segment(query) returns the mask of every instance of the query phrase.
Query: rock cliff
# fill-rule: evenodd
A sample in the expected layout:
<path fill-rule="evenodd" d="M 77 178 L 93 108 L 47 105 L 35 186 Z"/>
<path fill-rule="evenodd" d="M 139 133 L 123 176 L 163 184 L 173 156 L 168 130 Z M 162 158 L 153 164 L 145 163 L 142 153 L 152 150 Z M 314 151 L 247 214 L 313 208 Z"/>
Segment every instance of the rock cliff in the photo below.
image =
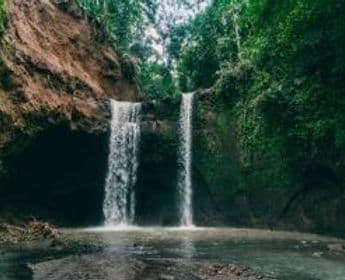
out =
<path fill-rule="evenodd" d="M 133 66 L 120 58 L 94 24 L 90 24 L 88 20 L 73 2 L 46 0 L 12 0 L 8 2 L 8 25 L 5 32 L 1 48 L 2 73 L 6 78 L 6 82 L 0 90 L 0 148 L 4 153 L 7 148 L 13 146 L 19 138 L 24 139 L 30 138 L 40 131 L 57 124 L 66 123 L 73 129 L 95 132 L 103 131 L 107 115 L 106 100 L 110 97 L 121 100 L 134 100 L 136 95 L 136 86 L 128 70 Z"/>
<path fill-rule="evenodd" d="M 134 66 L 129 60 L 120 56 L 112 44 L 108 41 L 99 24 L 87 18 L 73 0 L 64 1 L 50 0 L 10 0 L 5 7 L 7 22 L 1 39 L 0 73 L 1 77 L 0 90 L 0 218 L 15 218 L 33 215 L 64 224 L 79 223 L 101 220 L 101 209 L 104 174 L 106 167 L 108 120 L 110 116 L 108 101 L 109 97 L 119 100 L 135 100 L 137 96 L 137 87 L 134 76 Z"/>

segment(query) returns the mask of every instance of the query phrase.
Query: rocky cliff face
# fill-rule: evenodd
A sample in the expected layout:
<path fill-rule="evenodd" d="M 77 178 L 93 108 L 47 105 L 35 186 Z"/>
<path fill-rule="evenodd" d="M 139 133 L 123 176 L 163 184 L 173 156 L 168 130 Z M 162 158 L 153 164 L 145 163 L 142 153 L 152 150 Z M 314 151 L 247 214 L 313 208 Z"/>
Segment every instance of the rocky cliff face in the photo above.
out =
<path fill-rule="evenodd" d="M 0 219 L 12 214 L 15 218 L 32 215 L 62 225 L 100 225 L 102 218 L 102 204 L 108 149 L 108 135 L 107 126 L 110 115 L 107 100 L 113 98 L 120 100 L 135 100 L 137 89 L 131 73 L 133 66 L 120 58 L 96 27 L 88 22 L 73 1 L 39 0 L 10 0 L 8 4 L 8 25 L 3 38 L 0 62 Z M 343 172 L 334 178 L 326 171 L 332 168 L 332 162 L 316 170 L 318 181 L 313 183 L 313 188 L 305 188 L 297 183 L 284 185 L 279 177 L 273 185 L 273 176 L 259 158 L 251 168 L 243 164 L 236 118 L 226 102 L 217 100 L 216 94 L 211 91 L 201 91 L 196 94 L 195 105 L 193 163 L 194 211 L 195 223 L 199 225 L 222 225 L 260 227 L 272 227 L 334 233 L 344 236 L 345 210 L 343 183 Z M 177 221 L 177 202 L 176 198 L 179 101 L 174 99 L 158 102 L 146 102 L 143 107 L 142 133 L 137 186 L 137 211 L 136 223 L 143 224 L 175 225 Z"/>
<path fill-rule="evenodd" d="M 193 128 L 193 198 L 194 220 L 197 225 L 217 226 L 254 227 L 295 230 L 333 234 L 344 236 L 345 208 L 343 182 L 343 173 L 339 174 L 335 181 L 327 169 L 333 168 L 332 162 L 325 162 L 324 166 L 316 170 L 317 175 L 308 173 L 303 178 L 318 178 L 314 183 L 313 188 L 306 189 L 299 181 L 287 185 L 282 178 L 276 179 L 265 162 L 256 161 L 250 168 L 244 164 L 238 125 L 236 117 L 231 107 L 212 90 L 200 90 L 195 94 Z M 137 221 L 141 223 L 176 225 L 177 219 L 177 195 L 176 191 L 178 163 L 177 164 L 179 105 L 177 101 L 158 103 L 148 108 L 143 123 L 144 128 L 143 133 L 137 189 L 137 193 L 140 198 L 138 202 Z"/>
<path fill-rule="evenodd" d="M 21 215 L 36 215 L 66 224 L 88 222 L 101 219 L 102 194 L 107 151 L 107 128 L 110 115 L 107 101 L 110 97 L 119 100 L 136 100 L 137 88 L 133 75 L 133 65 L 125 59 L 121 59 L 102 33 L 97 23 L 91 23 L 73 1 L 41 0 L 10 0 L 7 5 L 8 23 L 2 38 L 0 73 L 1 77 L 0 92 L 0 218 L 9 213 Z M 68 221 L 57 219 L 66 216 Z"/>
<path fill-rule="evenodd" d="M 194 184 L 196 199 L 195 205 L 196 217 L 199 223 L 207 223 L 214 220 L 216 224 L 223 224 L 240 227 L 261 227 L 326 233 L 344 236 L 345 232 L 344 221 L 345 221 L 344 178 L 344 172 L 334 173 L 329 170 L 336 170 L 335 162 L 324 160 L 318 168 L 312 169 L 307 173 L 301 172 L 300 180 L 286 182 L 283 176 L 279 177 L 271 171 L 271 166 L 259 156 L 249 167 L 243 159 L 246 155 L 241 145 L 240 129 L 238 125 L 238 117 L 232 107 L 212 91 L 200 91 L 196 96 L 195 106 L 193 164 Z M 289 169 L 284 169 L 281 174 L 288 176 Z"/>
<path fill-rule="evenodd" d="M 84 18 L 82 13 L 72 1 L 58 4 L 65 1 L 41 0 L 13 0 L 8 2 L 8 25 L 2 45 L 1 58 L 6 72 L 6 84 L 1 88 L 0 101 L 0 113 L 1 117 L 0 134 L 0 147 L 2 151 L 13 144 L 19 137 L 24 138 L 34 136 L 37 132 L 60 123 L 66 123 L 73 129 L 78 129 L 93 132 L 99 132 L 104 130 L 104 121 L 107 117 L 106 100 L 110 97 L 121 100 L 134 100 L 136 95 L 136 86 L 131 77 L 125 73 L 132 65 L 121 60 L 117 54 L 102 37 L 98 30 Z"/>

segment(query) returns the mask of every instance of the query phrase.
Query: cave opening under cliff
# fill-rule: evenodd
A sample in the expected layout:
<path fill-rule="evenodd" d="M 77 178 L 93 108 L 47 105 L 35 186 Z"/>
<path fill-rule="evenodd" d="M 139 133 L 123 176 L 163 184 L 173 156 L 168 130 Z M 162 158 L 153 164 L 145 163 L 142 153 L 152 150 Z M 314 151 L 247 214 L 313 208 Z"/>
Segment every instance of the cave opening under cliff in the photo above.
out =
<path fill-rule="evenodd" d="M 108 133 L 97 135 L 79 131 L 73 131 L 67 126 L 57 126 L 44 131 L 37 137 L 20 154 L 8 160 L 7 164 L 9 172 L 6 184 L 8 188 L 2 196 L 7 204 L 1 203 L 3 210 L 14 214 L 19 218 L 32 216 L 49 221 L 61 226 L 85 226 L 101 224 L 103 219 L 102 204 L 104 193 L 104 181 L 107 163 L 108 145 Z"/>

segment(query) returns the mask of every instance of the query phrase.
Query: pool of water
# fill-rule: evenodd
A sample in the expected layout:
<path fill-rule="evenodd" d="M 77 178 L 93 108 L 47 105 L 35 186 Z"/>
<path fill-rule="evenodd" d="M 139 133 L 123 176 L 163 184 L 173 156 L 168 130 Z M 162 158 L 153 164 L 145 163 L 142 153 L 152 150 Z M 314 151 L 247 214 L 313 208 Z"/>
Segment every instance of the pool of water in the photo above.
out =
<path fill-rule="evenodd" d="M 65 230 L 66 235 L 73 240 L 91 244 L 96 242 L 102 244 L 102 249 L 105 253 L 152 261 L 156 260 L 181 261 L 186 264 L 209 263 L 233 264 L 243 266 L 247 266 L 256 271 L 269 275 L 275 279 L 288 280 L 345 280 L 345 257 L 329 252 L 327 245 L 331 243 L 337 243 L 342 241 L 332 238 L 315 235 L 296 233 L 241 229 L 221 228 L 188 228 L 184 229 L 174 228 L 133 228 L 116 229 L 106 228 L 96 228 L 77 230 Z M 26 280 L 32 277 L 30 271 L 27 267 L 27 263 L 32 263 L 80 253 L 78 248 L 69 251 L 63 251 L 48 249 L 38 245 L 20 248 L 1 248 L 0 253 L 0 279 Z"/>

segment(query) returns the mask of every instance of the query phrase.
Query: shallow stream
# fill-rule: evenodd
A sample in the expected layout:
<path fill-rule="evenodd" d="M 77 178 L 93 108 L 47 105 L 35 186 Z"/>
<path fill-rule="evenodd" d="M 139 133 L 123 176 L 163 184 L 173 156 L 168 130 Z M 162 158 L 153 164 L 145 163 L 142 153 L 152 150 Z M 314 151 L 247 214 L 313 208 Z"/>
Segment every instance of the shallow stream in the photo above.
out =
<path fill-rule="evenodd" d="M 337 239 L 308 234 L 227 228 L 191 228 L 187 229 L 171 228 L 134 228 L 110 229 L 99 228 L 76 230 L 64 230 L 68 238 L 84 244 L 102 244 L 102 252 L 108 255 L 123 256 L 144 261 L 165 261 L 180 262 L 191 265 L 203 263 L 210 264 L 232 264 L 249 267 L 253 270 L 270 276 L 272 279 L 291 280 L 345 280 L 345 256 L 336 254 L 329 251 L 327 245 L 342 242 Z M 30 246 L 0 249 L 0 279 L 18 279 L 23 280 L 33 278 L 27 266 L 28 263 L 35 263 L 67 256 L 82 254 L 83 248 L 76 247 L 68 250 L 58 250 L 54 248 L 47 249 L 41 244 Z"/>

